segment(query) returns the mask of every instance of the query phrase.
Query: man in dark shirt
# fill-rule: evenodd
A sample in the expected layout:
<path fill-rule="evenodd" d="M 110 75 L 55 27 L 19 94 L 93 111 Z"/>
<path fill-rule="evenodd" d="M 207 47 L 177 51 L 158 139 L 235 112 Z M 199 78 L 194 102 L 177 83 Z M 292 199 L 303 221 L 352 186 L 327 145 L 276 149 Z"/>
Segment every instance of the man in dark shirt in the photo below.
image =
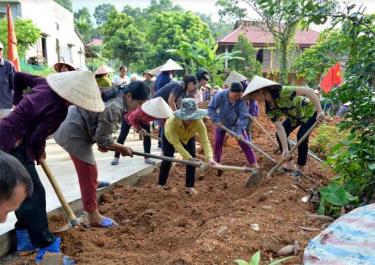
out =
<path fill-rule="evenodd" d="M 6 116 L 10 112 L 12 107 L 13 87 L 13 78 L 15 73 L 15 69 L 12 63 L 12 62 L 9 61 L 3 58 L 3 52 L 4 48 L 2 43 L 0 41 L 0 119 L 1 119 Z"/>

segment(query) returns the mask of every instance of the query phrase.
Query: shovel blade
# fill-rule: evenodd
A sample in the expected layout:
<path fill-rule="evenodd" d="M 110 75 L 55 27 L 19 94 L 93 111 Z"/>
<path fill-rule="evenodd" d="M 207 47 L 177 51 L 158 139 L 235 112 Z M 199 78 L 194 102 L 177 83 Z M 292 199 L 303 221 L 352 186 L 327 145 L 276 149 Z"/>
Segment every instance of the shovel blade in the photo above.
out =
<path fill-rule="evenodd" d="M 70 230 L 71 229 L 76 227 L 82 223 L 83 219 L 83 217 L 78 217 L 80 218 L 77 218 L 73 220 L 54 231 L 54 233 L 59 233 Z"/>
<path fill-rule="evenodd" d="M 262 174 L 261 170 L 257 170 L 257 171 L 250 175 L 246 183 L 245 187 L 248 188 L 254 187 L 258 185 L 262 182 L 263 178 L 263 174 Z"/>

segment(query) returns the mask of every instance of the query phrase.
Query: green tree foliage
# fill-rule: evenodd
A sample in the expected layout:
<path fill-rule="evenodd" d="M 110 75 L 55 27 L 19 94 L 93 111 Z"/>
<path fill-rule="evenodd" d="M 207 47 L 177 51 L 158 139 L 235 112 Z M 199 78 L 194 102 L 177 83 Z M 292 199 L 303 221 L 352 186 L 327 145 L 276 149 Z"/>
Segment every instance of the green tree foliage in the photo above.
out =
<path fill-rule="evenodd" d="M 156 66 L 165 62 L 171 55 L 166 50 L 173 49 L 178 49 L 186 43 L 193 43 L 199 40 L 206 40 L 211 43 L 214 41 L 207 24 L 203 22 L 198 16 L 194 15 L 190 12 L 183 13 L 172 11 L 170 12 L 163 12 L 154 14 L 154 18 L 150 24 L 148 35 L 148 41 L 154 45 L 154 49 L 151 58 L 151 66 Z"/>
<path fill-rule="evenodd" d="M 233 48 L 233 51 L 239 51 L 241 57 L 245 60 L 234 60 L 230 62 L 230 66 L 237 71 L 245 76 L 250 79 L 255 75 L 261 75 L 261 69 L 262 67 L 260 63 L 256 60 L 256 50 L 244 35 L 240 35 L 238 39 L 238 41 Z"/>
<path fill-rule="evenodd" d="M 109 14 L 114 11 L 117 11 L 115 6 L 111 4 L 106 3 L 102 3 L 104 4 L 101 4 L 96 7 L 93 15 L 96 21 L 96 25 L 99 27 L 106 23 L 108 18 Z"/>
<path fill-rule="evenodd" d="M 294 67 L 298 74 L 302 77 L 308 82 L 309 86 L 313 87 L 317 86 L 320 80 L 320 77 L 326 73 L 328 69 L 338 62 L 344 63 L 347 61 L 349 53 L 348 41 L 348 37 L 340 30 L 328 30 L 321 33 L 318 41 L 316 44 L 305 50 L 295 62 Z"/>
<path fill-rule="evenodd" d="M 18 46 L 17 46 L 20 57 L 23 57 L 28 49 L 29 48 L 36 43 L 40 36 L 41 32 L 33 23 L 31 20 L 26 19 L 17 19 L 14 23 Z M 7 39 L 8 35 L 7 28 L 7 20 L 3 18 L 0 22 L 0 41 L 4 44 L 5 48 L 4 54 L 7 54 Z"/>
<path fill-rule="evenodd" d="M 108 14 L 107 21 L 101 26 L 101 31 L 104 38 L 104 44 L 103 55 L 109 58 L 119 62 L 122 64 L 127 64 L 136 62 L 142 58 L 145 51 L 145 34 L 139 31 L 133 24 L 133 20 L 129 16 L 124 13 L 121 13 L 116 10 L 112 11 Z"/>
<path fill-rule="evenodd" d="M 90 42 L 92 38 L 94 31 L 94 29 L 93 24 L 91 20 L 91 15 L 87 7 L 84 7 L 76 12 L 75 14 L 74 12 L 74 20 L 76 29 L 77 29 L 81 36 L 83 36 L 83 41 L 86 43 Z"/>
<path fill-rule="evenodd" d="M 143 11 L 146 13 L 156 13 L 165 11 L 169 11 L 184 12 L 183 8 L 182 7 L 178 5 L 174 5 L 172 1 L 170 0 L 151 0 L 150 6 Z"/>
<path fill-rule="evenodd" d="M 338 97 L 341 102 L 351 102 L 347 116 L 345 121 L 339 124 L 339 128 L 350 130 L 348 138 L 332 150 L 332 155 L 329 161 L 334 167 L 339 176 L 339 182 L 353 194 L 359 196 L 363 201 L 367 202 L 374 199 L 375 179 L 375 66 L 375 16 L 364 15 L 362 10 L 352 11 L 354 5 L 348 7 L 348 12 L 336 15 L 335 24 L 342 23 L 342 32 L 347 39 L 347 47 L 349 51 L 345 74 L 345 81 L 343 85 L 332 92 L 332 97 Z"/>
<path fill-rule="evenodd" d="M 54 1 L 58 3 L 67 9 L 72 12 L 73 10 L 72 1 L 70 0 L 56 0 Z"/>
<path fill-rule="evenodd" d="M 320 1 L 322 0 L 286 0 L 282 1 L 278 0 L 241 0 L 259 14 L 263 23 L 272 34 L 277 44 L 280 56 L 280 82 L 283 84 L 287 83 L 290 63 L 292 49 L 296 31 L 299 25 L 306 27 L 312 22 L 317 23 L 324 23 L 327 19 L 327 15 L 334 10 L 336 4 L 334 0 Z M 220 0 L 216 3 L 223 8 L 219 11 L 221 15 L 230 15 L 239 17 L 243 17 L 245 10 L 242 8 L 238 7 L 238 0 Z"/>
<path fill-rule="evenodd" d="M 212 33 L 214 39 L 218 40 L 219 38 L 223 37 L 228 34 L 233 30 L 234 24 L 229 22 L 222 21 L 218 22 L 213 22 L 210 16 L 204 14 L 198 13 L 196 13 L 201 19 L 203 22 L 207 23 Z"/>

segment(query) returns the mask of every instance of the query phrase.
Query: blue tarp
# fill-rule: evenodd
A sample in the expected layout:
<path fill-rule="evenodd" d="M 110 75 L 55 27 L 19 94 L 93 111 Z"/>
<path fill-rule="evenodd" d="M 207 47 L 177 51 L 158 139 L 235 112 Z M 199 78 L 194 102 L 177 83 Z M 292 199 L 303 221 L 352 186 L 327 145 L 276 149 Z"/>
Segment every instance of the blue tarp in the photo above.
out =
<path fill-rule="evenodd" d="M 371 204 L 356 209 L 349 213 L 341 217 L 334 222 L 321 233 L 309 242 L 304 254 L 304 265 L 375 265 L 375 204 Z"/>

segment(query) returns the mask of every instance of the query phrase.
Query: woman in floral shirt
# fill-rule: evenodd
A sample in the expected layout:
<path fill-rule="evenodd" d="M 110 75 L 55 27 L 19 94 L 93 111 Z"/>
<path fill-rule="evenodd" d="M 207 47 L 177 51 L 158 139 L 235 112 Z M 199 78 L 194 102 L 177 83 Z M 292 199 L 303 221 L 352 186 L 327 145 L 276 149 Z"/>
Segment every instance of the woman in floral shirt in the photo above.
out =
<path fill-rule="evenodd" d="M 299 127 L 297 134 L 298 140 L 309 130 L 316 120 L 324 120 L 324 113 L 320 105 L 319 99 L 312 89 L 299 87 L 287 86 L 282 86 L 272 81 L 259 76 L 255 76 L 246 89 L 243 96 L 252 99 L 265 102 L 266 112 L 268 116 L 275 124 L 277 133 L 277 138 L 283 157 L 287 156 L 289 150 L 288 137 L 292 131 Z M 293 170 L 293 174 L 299 176 L 303 174 L 304 167 L 306 163 L 308 151 L 308 138 L 306 138 L 298 148 L 297 170 L 290 160 L 285 166 L 286 169 Z"/>

